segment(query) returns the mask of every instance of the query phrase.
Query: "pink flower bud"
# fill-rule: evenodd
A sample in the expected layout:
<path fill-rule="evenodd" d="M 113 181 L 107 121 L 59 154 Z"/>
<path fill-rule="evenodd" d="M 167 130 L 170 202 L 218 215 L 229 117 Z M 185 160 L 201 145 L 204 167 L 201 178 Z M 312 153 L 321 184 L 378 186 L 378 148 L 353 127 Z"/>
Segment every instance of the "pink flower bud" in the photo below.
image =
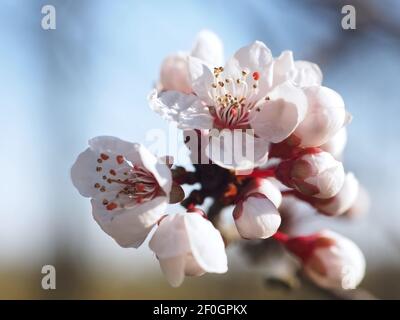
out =
<path fill-rule="evenodd" d="M 279 207 L 282 201 L 282 195 L 277 185 L 279 183 L 276 179 L 272 178 L 257 178 L 259 179 L 254 179 L 254 180 L 251 184 L 248 192 L 246 192 L 246 195 L 248 195 L 256 193 L 260 193 L 264 195 L 274 204 L 276 208 L 280 208 Z"/>
<path fill-rule="evenodd" d="M 343 186 L 339 192 L 333 197 L 329 199 L 314 199 L 317 200 L 313 202 L 314 207 L 323 213 L 331 216 L 340 215 L 344 213 L 352 207 L 356 200 L 357 196 L 359 192 L 359 182 L 355 177 L 353 173 L 348 173 L 345 178 Z"/>
<path fill-rule="evenodd" d="M 320 146 L 328 141 L 346 124 L 347 118 L 343 99 L 338 93 L 333 90 L 326 87 L 315 85 L 317 86 L 305 87 L 304 92 L 308 101 L 308 109 L 305 118 L 296 129 L 294 133 L 301 141 L 301 147 L 315 147 Z"/>
<path fill-rule="evenodd" d="M 295 189 L 305 195 L 323 199 L 331 198 L 337 194 L 343 186 L 344 180 L 344 171 L 342 163 L 334 159 L 332 155 L 319 149 L 311 149 L 293 159 L 282 161 L 278 166 L 276 173 L 276 177 L 287 186 Z"/>
<path fill-rule="evenodd" d="M 325 230 L 309 236 L 291 238 L 286 243 L 286 247 L 293 253 L 302 259 L 303 263 L 304 272 L 314 283 L 323 288 L 330 289 L 353 289 L 358 286 L 365 274 L 365 259 L 362 253 L 355 243 L 348 239 L 332 231 Z"/>
<path fill-rule="evenodd" d="M 265 195 L 261 193 L 251 193 L 238 202 L 233 212 L 233 215 L 237 229 L 241 236 L 246 239 L 265 239 L 271 237 L 278 229 L 281 222 L 281 218 L 277 209 L 273 202 Z"/>

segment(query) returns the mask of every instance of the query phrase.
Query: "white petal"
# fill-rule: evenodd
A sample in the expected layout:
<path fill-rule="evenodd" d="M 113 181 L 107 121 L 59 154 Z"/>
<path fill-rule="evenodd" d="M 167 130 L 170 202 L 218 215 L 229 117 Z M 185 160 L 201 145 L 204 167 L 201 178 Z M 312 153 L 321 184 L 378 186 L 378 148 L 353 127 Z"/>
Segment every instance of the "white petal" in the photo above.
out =
<path fill-rule="evenodd" d="M 320 69 L 318 65 L 307 61 L 297 60 L 299 61 L 295 61 L 295 70 L 292 75 L 291 78 L 297 85 L 301 87 L 317 85 L 321 85 L 323 77 Z"/>
<path fill-rule="evenodd" d="M 191 84 L 192 88 L 195 93 L 199 98 L 201 100 L 208 105 L 214 105 L 214 102 L 212 92 L 212 85 L 214 82 L 214 76 L 211 70 L 211 66 L 207 65 L 204 61 L 194 57 L 188 57 L 188 65 Z"/>
<path fill-rule="evenodd" d="M 172 185 L 172 176 L 170 168 L 161 160 L 156 157 L 142 145 L 137 146 L 137 151 L 140 158 L 140 161 L 147 170 L 153 174 L 159 185 L 167 195 L 170 193 Z"/>
<path fill-rule="evenodd" d="M 278 187 L 269 179 L 259 179 L 256 181 L 257 185 L 253 188 L 251 188 L 249 192 L 246 194 L 255 193 L 259 193 L 263 194 L 272 202 L 273 202 L 276 208 L 280 208 L 279 207 L 282 201 L 282 195 Z"/>
<path fill-rule="evenodd" d="M 328 202 L 316 203 L 315 206 L 318 210 L 322 211 L 326 214 L 331 215 L 338 215 L 342 214 L 348 210 L 355 202 L 359 192 L 359 181 L 355 178 L 354 174 L 350 172 L 346 175 L 343 186 L 337 194 L 331 199 L 330 198 Z"/>
<path fill-rule="evenodd" d="M 234 169 L 241 172 L 242 175 L 267 161 L 269 147 L 269 143 L 263 139 L 255 137 L 251 129 L 249 132 L 240 130 L 227 130 L 229 129 L 219 130 L 215 129 L 210 131 L 210 139 L 208 147 L 205 150 L 206 155 L 216 164 L 227 169 Z"/>
<path fill-rule="evenodd" d="M 165 259 L 180 256 L 186 256 L 190 251 L 188 236 L 183 214 L 176 214 L 172 215 L 169 215 L 162 219 L 159 225 L 151 239 L 149 243 L 150 249 L 161 259 Z"/>
<path fill-rule="evenodd" d="M 259 41 L 257 41 L 249 45 L 238 50 L 232 58 L 228 60 L 225 66 L 225 70 L 223 76 L 223 78 L 239 79 L 243 79 L 242 72 L 244 70 L 247 74 L 245 80 L 248 90 L 246 97 L 246 102 L 256 102 L 266 96 L 267 92 L 271 89 L 273 77 L 272 64 L 273 59 L 270 51 L 265 44 Z M 258 79 L 256 82 L 253 77 L 254 72 L 258 72 Z M 256 84 L 256 88 L 252 87 Z"/>
<path fill-rule="evenodd" d="M 295 130 L 298 125 L 304 118 L 307 108 L 307 100 L 301 89 L 295 87 L 287 81 L 273 89 L 268 96 L 270 99 L 259 106 L 260 110 L 258 114 L 254 118 L 251 123 L 252 128 L 254 129 L 256 134 L 265 139 L 274 143 L 278 143 L 286 138 Z"/>
<path fill-rule="evenodd" d="M 198 276 L 208 272 L 222 273 L 227 271 L 227 260 L 223 241 L 219 231 L 214 228 L 212 224 L 201 216 L 195 213 L 178 213 L 180 214 L 170 215 L 162 219 L 158 227 L 148 245 L 154 252 L 160 260 L 160 264 L 169 281 L 173 286 L 177 286 L 182 283 L 184 274 L 194 276 Z"/>
<path fill-rule="evenodd" d="M 212 223 L 196 213 L 185 215 L 185 223 L 192 254 L 194 258 L 200 267 L 207 272 L 220 273 L 225 273 L 227 270 L 227 258 L 224 243 L 220 233 L 212 224 Z"/>
<path fill-rule="evenodd" d="M 200 276 L 204 274 L 205 274 L 206 271 L 203 269 L 201 267 L 192 254 L 190 254 L 186 256 L 185 263 L 185 275 L 190 276 Z"/>
<path fill-rule="evenodd" d="M 308 163 L 311 171 L 312 172 L 310 176 L 304 178 L 304 182 L 315 187 L 319 191 L 317 194 L 313 194 L 313 197 L 324 199 L 330 198 L 336 195 L 342 187 L 344 182 L 344 171 L 343 164 L 335 159 L 334 159 L 332 155 L 326 152 L 321 152 L 314 154 L 308 154 L 301 157 L 301 159 Z M 301 169 L 301 162 L 299 162 L 299 169 Z M 292 170 L 292 174 L 296 169 Z"/>
<path fill-rule="evenodd" d="M 139 247 L 158 220 L 164 215 L 167 205 L 167 197 L 158 197 L 152 200 L 128 209 L 105 210 L 102 204 L 92 199 L 93 216 L 96 221 L 104 231 L 112 237 L 121 247 Z"/>
<path fill-rule="evenodd" d="M 295 68 L 295 64 L 293 59 L 293 55 L 292 51 L 283 51 L 280 56 L 274 59 L 273 64 L 273 82 L 274 86 L 281 84 L 290 79 L 291 79 L 291 73 L 294 72 Z"/>
<path fill-rule="evenodd" d="M 304 121 L 299 125 L 294 133 L 297 137 L 301 139 L 301 147 L 309 147 L 320 146 L 328 141 L 344 126 L 346 119 L 346 113 L 343 99 L 341 97 L 338 93 L 333 90 L 326 87 L 318 86 L 312 86 L 304 89 L 308 102 L 308 110 Z"/>
<path fill-rule="evenodd" d="M 253 72 L 256 71 L 261 71 L 265 69 L 273 60 L 271 52 L 267 46 L 263 42 L 259 41 L 255 41 L 255 42 L 238 50 L 233 57 L 239 62 L 239 64 L 243 69 L 247 69 Z"/>
<path fill-rule="evenodd" d="M 94 152 L 89 147 L 85 151 L 80 154 L 71 169 L 71 177 L 73 184 L 78 190 L 81 195 L 85 197 L 92 197 L 99 193 L 100 191 L 94 187 L 94 185 L 98 178 L 98 174 L 95 169 L 96 168 L 95 164 L 98 158 L 98 154 Z"/>
<path fill-rule="evenodd" d="M 243 238 L 250 239 L 265 239 L 275 234 L 279 227 L 281 222 L 281 218 L 275 205 L 265 196 L 254 196 L 250 195 L 247 199 L 237 204 L 234 210 L 234 215 L 235 221 L 238 231 Z"/>
<path fill-rule="evenodd" d="M 165 58 L 161 65 L 160 76 L 160 84 L 161 90 L 173 90 L 188 94 L 192 92 L 192 90 L 189 79 L 189 74 L 187 61 L 188 55 L 187 53 L 176 53 Z"/>
<path fill-rule="evenodd" d="M 322 199 L 326 199 L 330 198 L 334 196 L 339 192 L 342 187 L 344 183 L 344 171 L 343 164 L 337 161 L 337 165 L 333 166 L 310 178 L 305 179 L 305 182 L 317 187 L 319 191 L 317 194 L 313 195 L 314 197 Z"/>
<path fill-rule="evenodd" d="M 168 91 L 157 94 L 157 90 L 153 90 L 149 96 L 149 103 L 152 110 L 161 115 L 164 119 L 178 124 L 178 127 L 182 129 L 210 129 L 213 125 L 213 119 L 209 112 L 207 107 L 202 102 L 199 98 L 194 95 L 188 95 L 175 91 Z"/>
<path fill-rule="evenodd" d="M 283 82 L 287 80 L 291 80 L 295 85 L 301 87 L 317 85 L 321 85 L 322 81 L 322 73 L 320 69 L 316 64 L 306 61 L 294 61 L 293 57 L 293 53 L 290 51 L 283 51 L 280 56 L 274 59 L 273 66 L 273 72 L 274 76 L 273 79 L 274 85 L 278 85 Z"/>
<path fill-rule="evenodd" d="M 177 287 L 181 285 L 184 279 L 185 273 L 185 256 L 176 256 L 176 257 L 159 259 L 160 266 L 167 280 L 170 284 L 173 287 Z"/>
<path fill-rule="evenodd" d="M 214 66 L 222 66 L 224 61 L 223 52 L 223 45 L 221 40 L 216 34 L 211 31 L 207 30 L 203 30 L 198 33 L 196 40 L 191 52 L 191 56 L 198 58 Z"/>
<path fill-rule="evenodd" d="M 122 155 L 125 159 L 139 166 L 143 166 L 142 157 L 140 154 L 139 150 L 145 148 L 138 143 L 134 143 L 128 142 L 118 138 L 110 136 L 97 136 L 97 137 L 90 139 L 88 143 L 91 149 L 99 154 L 102 153 L 108 154 L 113 156 L 111 160 L 115 163 L 115 155 Z M 155 156 L 148 153 L 151 158 Z M 107 160 L 106 164 L 109 162 Z"/>

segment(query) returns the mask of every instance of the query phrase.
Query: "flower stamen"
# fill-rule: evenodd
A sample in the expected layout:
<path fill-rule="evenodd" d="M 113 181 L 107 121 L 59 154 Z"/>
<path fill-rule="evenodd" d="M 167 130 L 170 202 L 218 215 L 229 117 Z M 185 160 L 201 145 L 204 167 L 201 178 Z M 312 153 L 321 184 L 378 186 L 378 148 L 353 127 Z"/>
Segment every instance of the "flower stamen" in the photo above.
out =
<path fill-rule="evenodd" d="M 258 88 L 258 81 L 260 78 L 260 74 L 257 70 L 251 74 L 254 81 L 254 83 L 249 85 L 247 77 L 249 75 L 248 71 L 242 69 L 241 73 L 242 77 L 235 79 L 227 77 L 223 77 L 224 68 L 220 67 L 216 67 L 214 70 L 214 81 L 211 85 L 212 89 L 212 99 L 215 101 L 215 105 L 209 108 L 211 113 L 215 118 L 214 123 L 215 127 L 221 129 L 225 128 L 230 129 L 243 129 L 249 127 L 251 116 L 251 111 L 257 103 L 250 99 L 258 92 L 254 91 Z"/>

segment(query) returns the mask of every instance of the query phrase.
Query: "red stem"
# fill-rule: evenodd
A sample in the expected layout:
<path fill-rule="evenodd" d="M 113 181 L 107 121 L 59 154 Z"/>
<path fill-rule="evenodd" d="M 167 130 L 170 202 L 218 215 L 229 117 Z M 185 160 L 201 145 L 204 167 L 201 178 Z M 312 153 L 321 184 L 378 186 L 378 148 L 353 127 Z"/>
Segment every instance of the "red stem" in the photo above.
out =
<path fill-rule="evenodd" d="M 258 178 L 262 178 L 275 177 L 275 172 L 276 168 L 274 166 L 273 168 L 259 169 L 252 170 L 254 171 L 248 175 L 243 175 L 246 177 Z"/>
<path fill-rule="evenodd" d="M 279 242 L 283 243 L 281 244 L 286 244 L 289 240 L 290 239 L 288 235 L 280 231 L 277 231 L 273 236 L 273 238 Z"/>

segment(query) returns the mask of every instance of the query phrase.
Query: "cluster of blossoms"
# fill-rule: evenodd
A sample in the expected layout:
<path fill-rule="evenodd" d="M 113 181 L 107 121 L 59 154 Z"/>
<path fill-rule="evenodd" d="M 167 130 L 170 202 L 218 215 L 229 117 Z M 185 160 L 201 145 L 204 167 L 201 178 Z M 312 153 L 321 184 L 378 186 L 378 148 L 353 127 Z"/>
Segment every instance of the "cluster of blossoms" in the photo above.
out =
<path fill-rule="evenodd" d="M 324 230 L 309 235 L 299 236 L 283 232 L 280 208 L 283 201 L 289 197 L 309 204 L 319 213 L 330 216 L 346 215 L 355 210 L 362 190 L 352 172 L 346 173 L 340 160 L 346 141 L 346 125 L 350 119 L 341 96 L 333 90 L 322 85 L 322 73 L 317 65 L 304 61 L 294 61 L 292 51 L 285 51 L 275 59 L 264 43 L 257 41 L 238 50 L 223 66 L 223 46 L 218 37 L 210 31 L 203 31 L 198 36 L 191 52 L 180 52 L 167 57 L 162 64 L 159 82 L 149 96 L 150 107 L 165 119 L 175 123 L 183 132 L 195 171 L 189 171 L 173 164 L 173 158 L 169 156 L 158 158 L 140 144 L 127 142 L 114 137 L 97 137 L 89 141 L 89 146 L 77 159 L 71 170 L 72 181 L 82 195 L 91 198 L 94 218 L 103 230 L 124 247 L 139 247 L 154 227 L 149 246 L 159 260 L 161 268 L 171 285 L 179 287 L 185 276 L 199 276 L 206 272 L 223 273 L 227 271 L 226 246 L 231 243 L 220 224 L 221 209 L 232 206 L 232 222 L 240 238 L 253 240 L 270 238 L 279 242 L 302 263 L 305 274 L 319 286 L 329 289 L 352 289 L 360 283 L 365 273 L 365 260 L 359 248 L 350 240 L 332 231 Z M 221 154 L 236 153 L 247 140 L 251 141 L 250 152 L 230 160 L 221 159 Z M 185 209 L 175 214 L 165 214 L 168 203 L 180 203 Z M 186 196 L 181 186 L 197 184 L 201 186 Z M 207 214 L 200 208 L 206 198 L 211 198 L 213 202 Z"/>

